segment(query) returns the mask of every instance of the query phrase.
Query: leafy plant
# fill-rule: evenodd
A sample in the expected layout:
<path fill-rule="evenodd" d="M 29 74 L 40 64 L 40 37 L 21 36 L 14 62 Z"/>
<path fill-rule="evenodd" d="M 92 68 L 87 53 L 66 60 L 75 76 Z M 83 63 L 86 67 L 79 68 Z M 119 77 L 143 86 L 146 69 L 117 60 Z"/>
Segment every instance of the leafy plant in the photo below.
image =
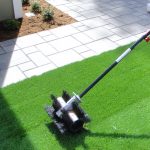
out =
<path fill-rule="evenodd" d="M 30 4 L 30 0 L 22 0 L 22 4 L 25 5 Z"/>
<path fill-rule="evenodd" d="M 3 26 L 4 30 L 11 31 L 13 31 L 19 29 L 20 25 L 20 22 L 14 19 L 10 19 L 8 20 L 7 20 L 3 22 Z"/>
<path fill-rule="evenodd" d="M 39 2 L 38 1 L 34 1 L 31 5 L 31 11 L 36 13 L 40 13 L 41 11 L 41 7 Z"/>
<path fill-rule="evenodd" d="M 48 9 L 44 9 L 42 13 L 43 19 L 45 21 L 49 21 L 53 20 L 54 13 L 53 10 L 52 11 L 49 7 Z"/>

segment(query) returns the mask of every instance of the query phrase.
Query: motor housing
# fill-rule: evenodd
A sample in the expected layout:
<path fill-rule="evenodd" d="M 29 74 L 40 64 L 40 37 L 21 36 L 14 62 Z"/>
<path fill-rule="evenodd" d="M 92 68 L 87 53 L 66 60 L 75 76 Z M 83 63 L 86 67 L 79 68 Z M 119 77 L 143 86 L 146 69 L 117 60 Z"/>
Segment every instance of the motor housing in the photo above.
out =
<path fill-rule="evenodd" d="M 69 131 L 74 133 L 79 131 L 83 129 L 83 125 L 88 122 L 90 121 L 90 119 L 89 117 L 83 110 L 76 101 L 73 101 L 69 106 L 67 110 L 62 108 L 67 105 L 67 103 L 71 98 L 71 96 L 65 91 L 63 91 L 62 97 L 58 97 L 57 99 L 54 95 L 51 95 L 52 102 L 52 106 L 48 106 L 47 105 L 46 110 L 48 114 L 52 119 L 54 123 L 61 133 L 66 133 L 64 132 Z M 56 113 L 61 110 L 61 114 L 60 116 Z"/>

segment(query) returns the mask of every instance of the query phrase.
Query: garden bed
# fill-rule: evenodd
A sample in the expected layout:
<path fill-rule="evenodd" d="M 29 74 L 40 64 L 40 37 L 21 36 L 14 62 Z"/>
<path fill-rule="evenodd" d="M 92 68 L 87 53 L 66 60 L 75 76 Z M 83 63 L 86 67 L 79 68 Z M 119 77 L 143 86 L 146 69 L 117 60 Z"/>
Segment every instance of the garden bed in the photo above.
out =
<path fill-rule="evenodd" d="M 28 17 L 24 14 L 26 13 L 31 11 L 31 6 L 29 5 L 24 5 L 23 8 L 23 18 L 17 20 L 20 22 L 20 26 L 18 30 L 12 31 L 5 31 L 3 28 L 3 22 L 0 22 L 0 41 L 2 41 L 14 38 L 21 36 L 22 36 L 34 33 L 41 31 L 42 31 L 54 28 L 64 25 L 70 24 L 71 23 L 76 22 L 76 20 L 51 5 L 44 0 L 39 0 L 41 7 L 45 9 L 48 8 L 52 9 L 54 13 L 54 20 L 50 21 L 43 21 L 42 12 L 40 13 L 36 13 L 35 16 L 31 17 Z"/>

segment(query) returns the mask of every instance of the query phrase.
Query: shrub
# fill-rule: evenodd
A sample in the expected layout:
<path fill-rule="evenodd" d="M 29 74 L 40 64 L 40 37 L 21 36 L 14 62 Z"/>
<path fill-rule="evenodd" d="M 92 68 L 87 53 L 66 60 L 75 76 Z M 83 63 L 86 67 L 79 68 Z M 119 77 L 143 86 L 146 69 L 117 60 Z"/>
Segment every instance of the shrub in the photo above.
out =
<path fill-rule="evenodd" d="M 52 9 L 51 11 L 49 7 L 48 9 L 43 10 L 42 14 L 44 22 L 45 21 L 49 21 L 53 20 L 54 13 Z"/>
<path fill-rule="evenodd" d="M 22 4 L 25 5 L 30 4 L 30 0 L 22 0 Z"/>
<path fill-rule="evenodd" d="M 4 30 L 11 31 L 13 31 L 19 29 L 20 25 L 20 22 L 16 20 L 12 19 L 8 19 L 10 20 L 7 20 L 3 22 L 3 26 Z"/>
<path fill-rule="evenodd" d="M 40 13 L 41 11 L 41 7 L 39 2 L 38 1 L 34 1 L 31 5 L 31 11 L 36 13 Z"/>

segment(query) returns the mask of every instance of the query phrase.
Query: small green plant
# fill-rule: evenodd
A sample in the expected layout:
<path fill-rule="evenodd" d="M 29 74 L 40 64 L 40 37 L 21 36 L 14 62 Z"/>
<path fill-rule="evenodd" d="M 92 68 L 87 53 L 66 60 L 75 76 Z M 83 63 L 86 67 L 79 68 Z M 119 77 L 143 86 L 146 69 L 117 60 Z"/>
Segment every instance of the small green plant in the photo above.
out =
<path fill-rule="evenodd" d="M 26 5 L 30 4 L 30 0 L 22 0 L 22 4 L 25 5 Z"/>
<path fill-rule="evenodd" d="M 49 21 L 53 20 L 54 13 L 53 10 L 52 11 L 49 7 L 48 9 L 44 9 L 42 13 L 43 19 L 45 21 Z"/>
<path fill-rule="evenodd" d="M 38 1 L 34 1 L 31 5 L 31 11 L 35 13 L 40 13 L 41 11 L 41 7 L 39 2 Z"/>
<path fill-rule="evenodd" d="M 10 20 L 7 20 L 3 22 L 3 26 L 4 30 L 11 31 L 13 31 L 19 29 L 20 25 L 20 22 L 18 20 L 12 19 L 8 19 Z"/>

